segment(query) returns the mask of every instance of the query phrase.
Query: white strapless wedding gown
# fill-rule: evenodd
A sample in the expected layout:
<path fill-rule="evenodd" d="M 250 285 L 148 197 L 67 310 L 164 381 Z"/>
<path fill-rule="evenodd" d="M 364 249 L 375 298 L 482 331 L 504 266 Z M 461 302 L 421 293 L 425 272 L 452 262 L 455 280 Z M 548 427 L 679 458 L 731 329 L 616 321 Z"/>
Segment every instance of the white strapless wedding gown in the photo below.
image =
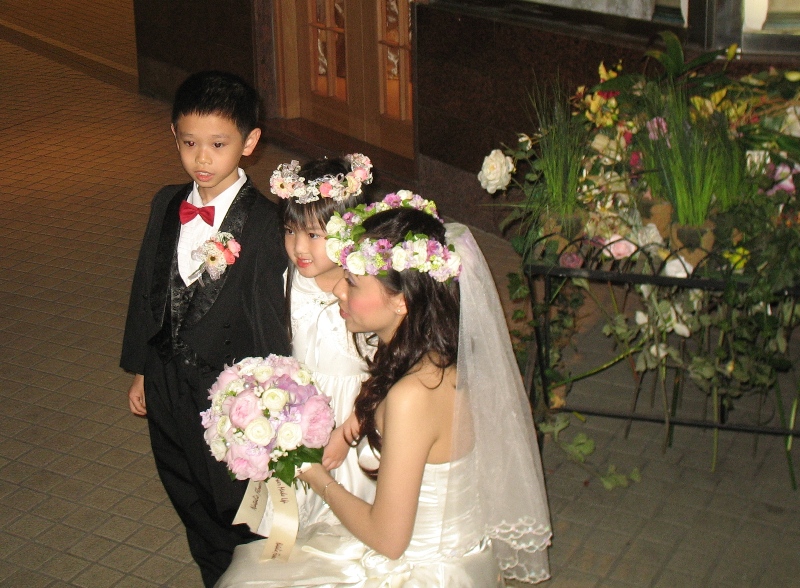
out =
<path fill-rule="evenodd" d="M 449 476 L 471 476 L 472 466 L 467 457 L 457 462 L 425 465 L 417 514 L 412 539 L 404 555 L 397 560 L 391 560 L 370 549 L 356 539 L 342 525 L 319 523 L 300 530 L 297 542 L 287 562 L 259 560 L 264 547 L 264 540 L 236 547 L 232 564 L 214 588 L 343 587 L 371 588 L 497 588 L 504 584 L 489 541 L 483 536 L 483 530 L 476 528 L 472 509 L 452 514 L 445 509 Z M 469 484 L 457 484 L 466 493 L 475 494 Z M 477 497 L 473 496 L 473 503 L 477 506 Z"/>

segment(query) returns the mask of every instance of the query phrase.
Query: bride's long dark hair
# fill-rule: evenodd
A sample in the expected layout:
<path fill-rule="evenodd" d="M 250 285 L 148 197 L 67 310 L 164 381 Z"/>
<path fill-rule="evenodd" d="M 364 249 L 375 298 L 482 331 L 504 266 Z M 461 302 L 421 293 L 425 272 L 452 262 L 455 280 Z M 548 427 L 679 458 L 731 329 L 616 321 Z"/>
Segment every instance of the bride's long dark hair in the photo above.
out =
<path fill-rule="evenodd" d="M 371 446 L 378 452 L 381 448 L 381 440 L 375 425 L 375 411 L 393 385 L 425 358 L 443 370 L 456 364 L 458 351 L 459 305 L 459 289 L 455 279 L 445 283 L 436 281 L 427 273 L 410 269 L 402 272 L 389 270 L 387 275 L 377 277 L 389 294 L 403 293 L 407 314 L 388 343 L 379 342 L 373 359 L 369 364 L 369 378 L 365 381 L 355 402 L 355 413 L 359 423 L 361 436 L 366 436 Z M 378 213 L 364 221 L 365 236 L 374 239 L 387 239 L 394 245 L 404 240 L 408 233 L 423 234 L 445 245 L 445 229 L 441 222 L 424 212 L 408 208 L 401 208 Z"/>

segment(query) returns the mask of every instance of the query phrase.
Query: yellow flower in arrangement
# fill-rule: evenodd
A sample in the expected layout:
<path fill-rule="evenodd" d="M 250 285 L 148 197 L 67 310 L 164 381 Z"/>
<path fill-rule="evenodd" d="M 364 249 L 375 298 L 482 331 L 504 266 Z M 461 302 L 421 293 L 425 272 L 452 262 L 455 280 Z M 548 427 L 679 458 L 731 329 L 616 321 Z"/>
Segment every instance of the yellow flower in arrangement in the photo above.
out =
<path fill-rule="evenodd" d="M 738 247 L 731 251 L 724 251 L 723 254 L 724 258 L 730 263 L 733 270 L 736 271 L 742 271 L 747 263 L 750 253 L 746 248 Z"/>

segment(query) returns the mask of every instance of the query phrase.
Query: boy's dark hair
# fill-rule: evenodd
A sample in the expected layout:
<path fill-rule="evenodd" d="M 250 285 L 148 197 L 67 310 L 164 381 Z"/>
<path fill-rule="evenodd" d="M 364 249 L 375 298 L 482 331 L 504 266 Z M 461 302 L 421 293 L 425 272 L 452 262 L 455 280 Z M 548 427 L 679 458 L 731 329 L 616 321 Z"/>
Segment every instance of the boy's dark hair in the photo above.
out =
<path fill-rule="evenodd" d="M 191 75 L 180 85 L 175 94 L 172 111 L 172 124 L 176 125 L 180 117 L 191 114 L 220 116 L 231 120 L 245 139 L 258 125 L 259 111 L 259 98 L 256 91 L 240 77 L 227 72 L 217 71 L 201 71 Z"/>

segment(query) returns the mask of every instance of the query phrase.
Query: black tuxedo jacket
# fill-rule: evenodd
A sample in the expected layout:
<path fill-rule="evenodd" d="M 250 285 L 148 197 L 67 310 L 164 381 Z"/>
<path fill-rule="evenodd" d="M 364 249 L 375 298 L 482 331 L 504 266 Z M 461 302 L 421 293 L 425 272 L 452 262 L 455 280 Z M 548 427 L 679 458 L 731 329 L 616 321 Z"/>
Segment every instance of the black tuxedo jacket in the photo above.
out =
<path fill-rule="evenodd" d="M 282 276 L 287 264 L 281 224 L 278 219 L 277 206 L 265 198 L 248 180 L 233 201 L 219 230 L 230 232 L 241 245 L 240 257 L 214 282 L 204 275 L 204 286 L 198 283 L 184 315 L 179 336 L 205 367 L 201 378 L 203 386 L 209 386 L 224 367 L 248 356 L 265 356 L 271 353 L 290 355 L 290 347 L 284 323 L 284 297 Z M 160 331 L 169 309 L 171 267 L 176 254 L 180 227 L 178 207 L 187 198 L 192 188 L 191 184 L 161 188 L 152 201 L 151 212 L 134 275 L 120 361 L 121 368 L 142 375 L 150 348 L 149 341 Z"/>

